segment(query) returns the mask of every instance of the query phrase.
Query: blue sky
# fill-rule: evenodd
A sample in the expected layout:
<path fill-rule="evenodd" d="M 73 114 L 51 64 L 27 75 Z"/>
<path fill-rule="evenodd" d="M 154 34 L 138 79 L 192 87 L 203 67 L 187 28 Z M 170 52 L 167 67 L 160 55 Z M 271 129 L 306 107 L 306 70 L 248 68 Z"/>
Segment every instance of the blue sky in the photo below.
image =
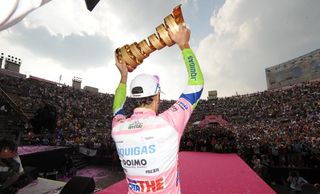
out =
<path fill-rule="evenodd" d="M 194 44 L 197 45 L 201 40 L 207 36 L 209 32 L 213 32 L 214 28 L 210 25 L 210 19 L 215 11 L 218 11 L 221 6 L 223 5 L 224 1 L 225 0 L 199 0 L 194 2 L 193 4 L 190 3 L 185 6 L 183 6 L 183 10 L 185 15 L 184 17 L 186 21 L 187 22 L 191 25 L 195 27 L 193 28 L 192 29 L 192 35 L 194 39 Z"/>
<path fill-rule="evenodd" d="M 265 68 L 281 63 L 319 48 L 320 42 L 320 25 L 318 21 L 320 17 L 320 1 L 316 0 L 224 0 L 101 0 L 92 13 L 87 11 L 83 1 L 75 0 L 62 1 L 52 0 L 51 2 L 28 15 L 25 19 L 18 24 L 6 30 L 0 32 L 0 38 L 1 52 L 15 56 L 22 59 L 21 73 L 32 75 L 55 81 L 62 75 L 62 82 L 70 85 L 73 76 L 82 77 L 82 86 L 88 85 L 99 88 L 100 92 L 113 93 L 120 78 L 114 63 L 113 51 L 122 45 L 140 41 L 155 32 L 155 27 L 163 22 L 163 18 L 171 13 L 172 9 L 175 5 L 182 4 L 183 13 L 186 21 L 191 30 L 191 46 L 195 52 L 205 77 L 205 88 L 202 98 L 206 98 L 208 90 L 217 90 L 220 97 L 256 92 L 266 90 Z M 162 87 L 166 94 L 162 98 L 169 99 L 176 99 L 183 90 L 187 81 L 186 70 L 178 46 L 164 48 L 151 54 L 129 77 L 129 83 L 136 74 L 143 73 L 156 74 L 160 76 Z"/>

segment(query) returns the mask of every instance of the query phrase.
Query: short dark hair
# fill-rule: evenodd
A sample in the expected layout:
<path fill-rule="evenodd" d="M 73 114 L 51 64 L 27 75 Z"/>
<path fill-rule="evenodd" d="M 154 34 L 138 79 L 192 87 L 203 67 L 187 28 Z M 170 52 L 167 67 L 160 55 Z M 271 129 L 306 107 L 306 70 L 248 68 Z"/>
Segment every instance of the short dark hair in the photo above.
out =
<path fill-rule="evenodd" d="M 297 171 L 291 171 L 290 175 L 293 177 L 298 177 L 299 176 L 299 172 Z"/>
<path fill-rule="evenodd" d="M 0 142 L 0 151 L 8 150 L 11 151 L 17 151 L 17 145 L 13 140 L 1 139 Z"/>
<path fill-rule="evenodd" d="M 134 100 L 135 107 L 141 107 L 146 105 L 150 105 L 152 103 L 153 99 L 154 96 L 150 96 L 141 98 L 136 98 L 132 99 Z"/>

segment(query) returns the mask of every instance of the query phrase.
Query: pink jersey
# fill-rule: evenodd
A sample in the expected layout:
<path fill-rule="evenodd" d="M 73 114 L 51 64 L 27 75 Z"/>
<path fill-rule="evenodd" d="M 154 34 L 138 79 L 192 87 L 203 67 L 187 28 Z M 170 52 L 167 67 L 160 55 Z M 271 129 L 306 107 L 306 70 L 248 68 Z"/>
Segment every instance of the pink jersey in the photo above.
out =
<path fill-rule="evenodd" d="M 112 137 L 116 144 L 117 152 L 126 176 L 128 184 L 128 194 L 146 193 L 169 194 L 180 194 L 180 184 L 178 166 L 178 156 L 180 140 L 186 125 L 190 117 L 200 98 L 203 88 L 203 76 L 197 61 L 191 49 L 184 49 L 182 53 L 187 67 L 188 75 L 188 84 L 178 100 L 166 111 L 158 115 L 151 109 L 143 108 L 136 108 L 133 114 L 130 118 L 126 118 L 123 107 L 126 99 L 126 85 L 120 83 L 116 91 L 113 108 L 114 116 L 112 124 Z"/>
<path fill-rule="evenodd" d="M 117 145 L 117 149 L 121 164 L 126 174 L 130 194 L 141 193 L 175 194 L 180 193 L 180 188 L 178 170 L 178 155 L 180 139 L 184 129 L 192 112 L 192 107 L 190 103 L 181 97 L 172 107 L 157 116 L 152 110 L 143 108 L 136 108 L 133 115 L 127 119 L 122 115 L 115 116 L 113 120 L 113 125 L 112 136 Z"/>

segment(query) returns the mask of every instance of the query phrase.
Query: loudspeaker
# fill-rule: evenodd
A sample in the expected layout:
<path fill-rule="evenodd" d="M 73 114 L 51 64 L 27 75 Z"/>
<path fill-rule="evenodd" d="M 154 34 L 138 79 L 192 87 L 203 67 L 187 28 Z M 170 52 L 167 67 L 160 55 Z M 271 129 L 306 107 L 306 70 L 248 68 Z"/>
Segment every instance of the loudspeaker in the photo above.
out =
<path fill-rule="evenodd" d="M 60 194 L 91 194 L 94 192 L 95 188 L 95 183 L 93 178 L 77 176 L 75 176 L 70 180 L 68 181 L 61 191 Z"/>

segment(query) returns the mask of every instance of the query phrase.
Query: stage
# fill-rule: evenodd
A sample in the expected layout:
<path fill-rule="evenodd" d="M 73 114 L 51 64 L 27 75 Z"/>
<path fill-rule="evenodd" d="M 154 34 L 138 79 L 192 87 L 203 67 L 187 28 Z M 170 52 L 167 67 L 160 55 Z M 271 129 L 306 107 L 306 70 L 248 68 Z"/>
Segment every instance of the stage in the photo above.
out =
<path fill-rule="evenodd" d="M 71 153 L 72 152 L 72 148 L 68 147 L 56 146 L 44 146 L 40 145 L 42 146 L 26 146 L 18 147 L 18 153 L 21 159 L 22 165 L 25 166 L 29 166 L 36 167 L 39 173 L 40 172 L 49 172 L 55 170 L 53 169 L 58 170 L 62 168 L 64 164 L 65 160 L 65 154 Z"/>
<path fill-rule="evenodd" d="M 181 186 L 182 194 L 276 194 L 238 155 L 234 154 L 220 154 L 210 153 L 188 152 L 179 152 L 179 158 L 180 162 Z M 78 177 L 79 176 L 93 177 L 96 183 L 96 190 L 101 190 L 96 194 L 127 194 L 128 187 L 125 179 L 110 186 L 114 181 L 109 180 L 120 180 L 124 176 L 116 175 L 105 167 L 91 167 L 77 172 Z M 66 151 L 64 147 L 36 147 L 28 147 L 20 149 L 22 161 L 34 162 L 41 167 L 42 165 L 53 167 L 52 164 L 61 163 L 57 161 L 57 153 L 61 158 Z M 22 190 L 27 193 L 34 193 L 34 191 L 41 188 L 49 192 L 43 192 L 46 193 L 54 193 L 62 187 L 65 183 L 61 182 L 52 182 L 46 179 L 42 179 L 40 178 Z M 103 186 L 97 182 L 110 182 L 104 186 Z M 28 161 L 28 159 L 32 159 L 34 161 Z M 21 154 L 21 150 L 25 151 Z M 34 159 L 36 155 L 38 159 Z"/>
<path fill-rule="evenodd" d="M 179 157 L 180 162 L 181 186 L 182 194 L 274 194 L 277 193 L 271 189 L 241 158 L 235 154 L 221 154 L 207 153 L 185 152 L 180 152 Z M 123 180 L 97 193 L 100 194 L 127 194 L 128 188 L 126 180 Z"/>

